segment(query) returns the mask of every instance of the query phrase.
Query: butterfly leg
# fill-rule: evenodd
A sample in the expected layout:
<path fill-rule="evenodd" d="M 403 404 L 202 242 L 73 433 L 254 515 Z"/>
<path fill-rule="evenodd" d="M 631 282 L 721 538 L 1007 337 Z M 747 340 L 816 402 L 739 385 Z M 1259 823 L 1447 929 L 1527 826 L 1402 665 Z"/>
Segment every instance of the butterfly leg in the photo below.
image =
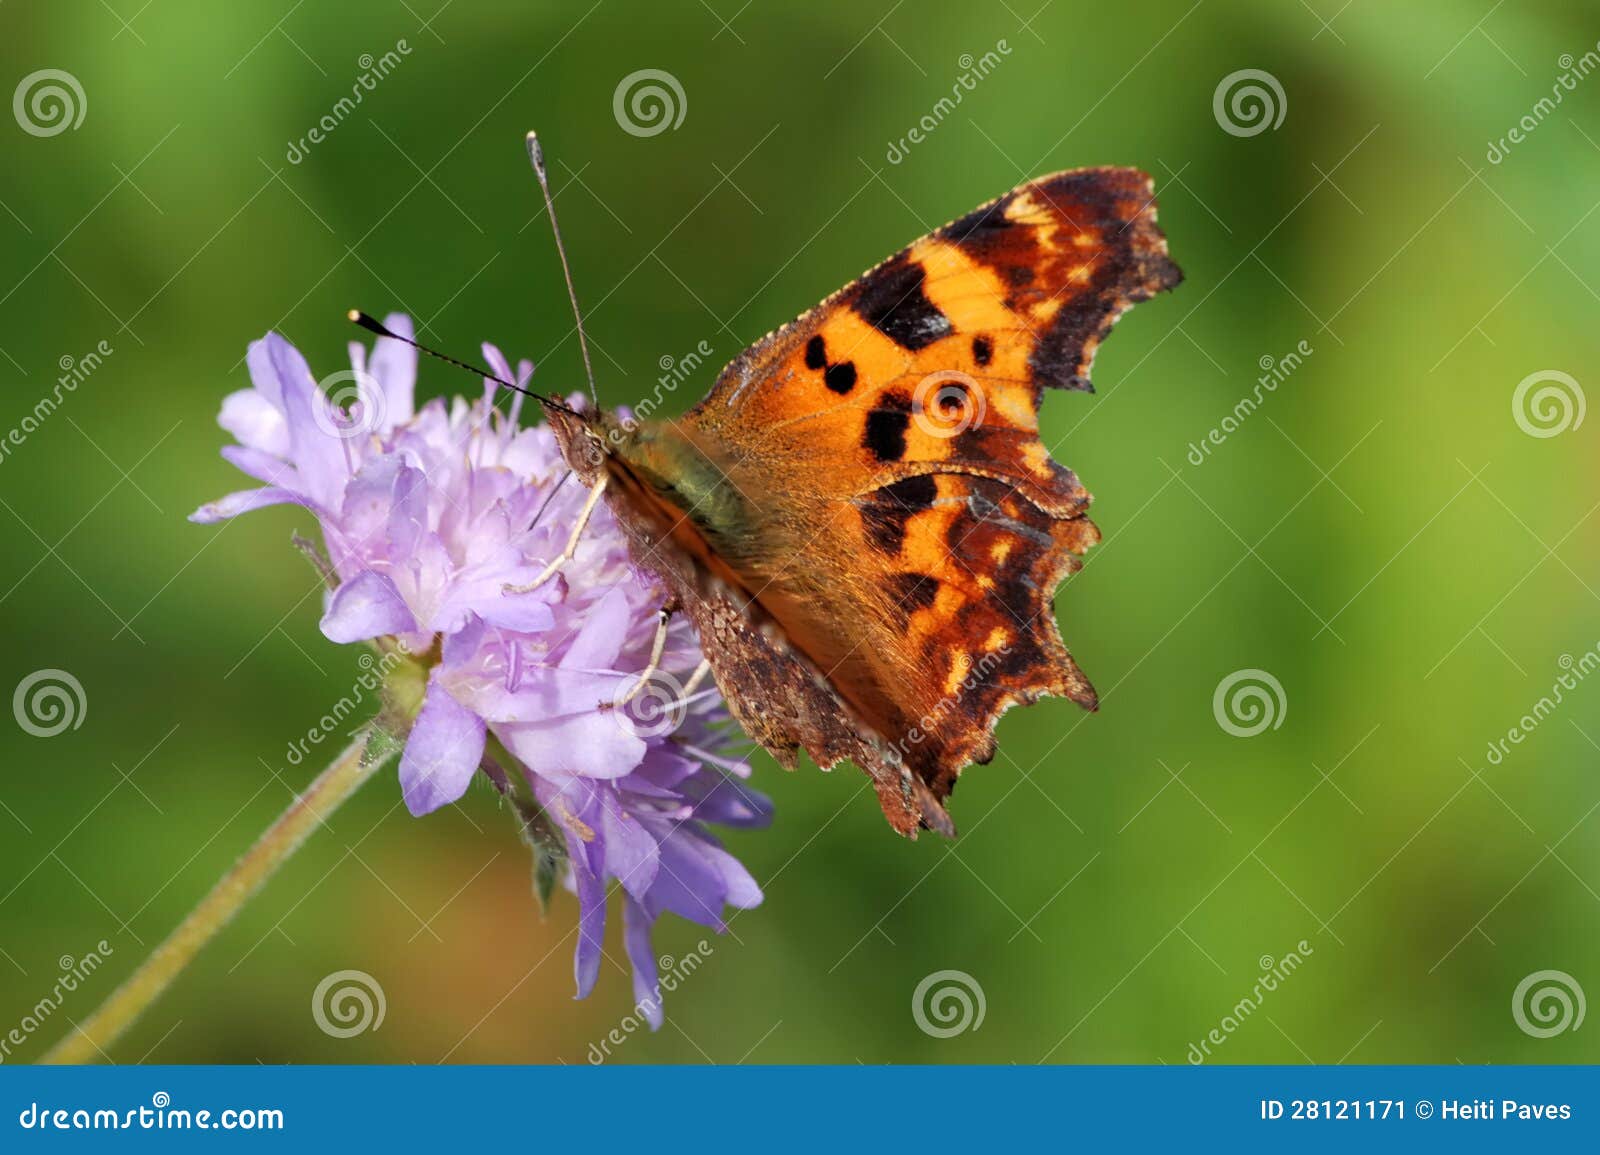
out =
<path fill-rule="evenodd" d="M 646 667 L 637 677 L 635 682 L 625 695 L 615 701 L 615 706 L 620 707 L 631 701 L 643 691 L 658 671 L 665 647 L 670 620 L 677 607 L 670 602 L 658 612 L 658 623 L 652 646 L 651 654 Z"/>
<path fill-rule="evenodd" d="M 504 588 L 505 593 L 525 593 L 539 588 L 554 576 L 564 564 L 573 558 L 582 535 L 605 489 L 608 478 L 603 472 L 590 490 L 562 552 L 530 583 L 522 585 L 507 584 Z"/>

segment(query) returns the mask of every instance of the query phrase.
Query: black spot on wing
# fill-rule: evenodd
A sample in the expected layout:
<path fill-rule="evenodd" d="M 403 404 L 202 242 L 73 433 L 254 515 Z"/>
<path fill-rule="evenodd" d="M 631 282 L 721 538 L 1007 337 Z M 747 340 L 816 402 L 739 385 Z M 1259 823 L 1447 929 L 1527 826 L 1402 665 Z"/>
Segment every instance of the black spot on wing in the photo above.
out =
<path fill-rule="evenodd" d="M 925 271 L 921 264 L 910 260 L 902 254 L 868 277 L 861 285 L 852 306 L 861 318 L 906 349 L 918 350 L 952 333 L 952 323 L 927 297 L 924 291 Z"/>
<path fill-rule="evenodd" d="M 988 366 L 992 362 L 993 350 L 992 343 L 988 337 L 984 336 L 973 337 L 972 346 L 973 356 L 976 364 L 980 367 Z"/>
<path fill-rule="evenodd" d="M 824 338 L 819 334 L 811 337 L 806 346 L 804 357 L 806 367 L 813 370 L 823 369 L 827 364 Z"/>
<path fill-rule="evenodd" d="M 874 548 L 892 556 L 898 554 L 903 546 L 907 522 L 912 515 L 931 506 L 937 494 L 937 486 L 932 475 L 920 475 L 901 480 L 880 489 L 858 502 L 858 507 L 868 541 Z"/>
<path fill-rule="evenodd" d="M 863 436 L 863 444 L 879 462 L 894 462 L 903 459 L 907 448 L 906 435 L 911 418 L 912 401 L 904 392 L 892 391 L 885 394 L 874 408 L 867 413 Z"/>
<path fill-rule="evenodd" d="M 827 388 L 837 394 L 846 395 L 852 390 L 857 380 L 857 373 L 853 362 L 846 361 L 841 363 L 828 366 L 824 374 L 824 382 Z"/>

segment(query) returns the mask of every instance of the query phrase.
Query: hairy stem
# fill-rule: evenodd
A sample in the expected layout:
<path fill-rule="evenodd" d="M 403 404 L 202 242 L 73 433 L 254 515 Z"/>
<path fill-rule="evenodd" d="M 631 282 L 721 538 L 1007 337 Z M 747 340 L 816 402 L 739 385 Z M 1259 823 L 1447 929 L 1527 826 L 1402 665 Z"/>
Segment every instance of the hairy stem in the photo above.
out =
<path fill-rule="evenodd" d="M 235 863 L 183 921 L 103 1004 L 40 1060 L 49 1064 L 85 1063 L 108 1057 L 105 1050 L 155 1001 L 207 943 L 236 915 L 245 903 L 304 842 L 315 829 L 401 748 L 376 722 L 363 729 L 345 749 Z"/>

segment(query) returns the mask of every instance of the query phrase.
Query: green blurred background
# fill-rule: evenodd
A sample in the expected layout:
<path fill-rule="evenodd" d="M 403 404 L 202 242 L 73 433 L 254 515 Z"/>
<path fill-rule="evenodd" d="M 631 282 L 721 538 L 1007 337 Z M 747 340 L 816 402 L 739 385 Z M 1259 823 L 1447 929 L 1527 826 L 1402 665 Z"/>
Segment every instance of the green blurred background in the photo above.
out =
<path fill-rule="evenodd" d="M 953 801 L 960 841 L 894 838 L 855 771 L 784 773 L 761 757 L 755 779 L 778 803 L 774 827 L 729 840 L 767 890 L 669 1002 L 663 1030 L 630 1034 L 613 1059 L 643 1062 L 1180 1062 L 1303 939 L 1301 967 L 1212 1050 L 1219 1062 L 1569 1062 L 1600 1059 L 1597 1024 L 1540 1039 L 1517 1026 L 1513 990 L 1544 969 L 1600 994 L 1600 676 L 1579 684 L 1496 765 L 1487 750 L 1600 641 L 1599 416 L 1547 438 L 1519 427 L 1512 394 L 1529 374 L 1558 369 L 1593 391 L 1600 278 L 1600 77 L 1581 78 L 1546 115 L 1533 108 L 1600 38 L 1595 5 L 1567 3 L 995 3 L 509 3 L 371 0 L 332 5 L 75 2 L 0 7 L 0 81 L 58 67 L 82 84 L 83 123 L 49 138 L 0 128 L 0 432 L 18 427 L 63 371 L 104 341 L 114 350 L 42 425 L 0 459 L 0 691 L 45 667 L 69 671 L 85 688 L 82 726 L 48 739 L 0 725 L 0 1033 L 22 1021 L 72 959 L 108 941 L 111 958 L 9 1061 L 32 1059 L 130 971 L 315 771 L 286 762 L 287 747 L 353 684 L 358 654 L 320 637 L 311 575 L 288 541 L 312 519 L 283 508 L 207 529 L 183 515 L 246 482 L 219 458 L 218 402 L 243 383 L 245 343 L 276 326 L 324 373 L 344 367 L 345 308 L 411 310 L 433 343 L 470 357 L 485 337 L 537 361 L 545 388 L 575 388 L 581 373 L 554 251 L 521 150 L 526 128 L 544 135 L 607 403 L 648 396 L 667 358 L 710 344 L 716 365 L 913 237 L 1036 174 L 1086 164 L 1135 164 L 1153 173 L 1183 286 L 1127 316 L 1095 365 L 1099 394 L 1049 397 L 1045 437 L 1091 488 L 1106 542 L 1057 599 L 1066 637 L 1105 700 L 1097 716 L 1054 701 L 1005 717 L 997 761 L 969 772 Z M 422 822 L 403 816 L 387 773 L 320 832 L 113 1052 L 118 1062 L 582 1061 L 631 1005 L 628 978 L 611 964 L 591 1000 L 572 1001 L 570 897 L 540 919 L 513 826 L 486 791 Z M 309 1001 L 324 975 L 353 967 L 380 981 L 388 1004 L 382 1028 L 343 1040 L 318 1030 Z M 672 73 L 685 94 L 682 124 L 650 137 L 624 132 L 612 110 L 621 79 L 647 67 Z M 942 1039 L 918 1029 L 912 993 L 938 970 L 963 971 L 985 994 L 982 1026 Z M 1212 99 L 1224 76 L 1266 70 L 1285 93 L 1282 125 L 1246 136 L 1223 130 Z M 1276 728 L 1237 738 L 1213 714 L 1218 683 L 1255 668 L 1283 687 Z M 297 165 L 285 153 L 399 40 L 410 53 Z M 1209 457 L 1189 453 L 1302 340 L 1313 351 Z M 899 164 L 886 155 L 986 51 L 1001 59 Z M 656 947 L 682 957 L 704 932 L 669 920 Z M 476 389 L 465 377 L 425 367 L 423 395 Z M 1527 114 L 1537 126 L 1495 164 L 1487 151 Z M 685 409 L 713 375 L 705 370 L 669 402 Z"/>

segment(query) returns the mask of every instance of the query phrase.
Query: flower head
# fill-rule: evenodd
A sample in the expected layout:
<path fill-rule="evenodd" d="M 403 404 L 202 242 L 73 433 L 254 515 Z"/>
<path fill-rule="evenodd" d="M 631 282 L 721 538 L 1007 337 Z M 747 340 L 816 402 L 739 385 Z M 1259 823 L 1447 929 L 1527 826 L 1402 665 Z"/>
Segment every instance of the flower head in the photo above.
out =
<path fill-rule="evenodd" d="M 621 530 L 604 504 L 596 507 L 571 558 L 550 581 L 528 588 L 565 546 L 585 493 L 569 476 L 548 426 L 519 427 L 522 394 L 512 394 L 506 414 L 496 409 L 496 384 L 487 381 L 482 398 L 414 405 L 417 352 L 401 341 L 380 337 L 372 349 L 351 343 L 351 368 L 318 382 L 297 349 L 271 332 L 248 349 L 252 387 L 226 397 L 218 422 L 239 441 L 222 455 L 263 485 L 202 506 L 190 519 L 210 523 L 273 504 L 302 504 L 319 519 L 332 570 L 320 628 L 334 642 L 378 641 L 427 658 L 426 685 L 400 761 L 401 795 L 415 816 L 459 800 L 478 769 L 496 770 L 490 736 L 513 758 L 560 846 L 581 910 L 576 966 L 580 997 L 590 992 L 599 974 L 609 881 L 623 890 L 625 939 L 639 1005 L 654 1026 L 662 1021 L 650 927 L 667 910 L 720 931 L 725 907 L 749 908 L 763 896 L 751 877 L 706 826 L 758 827 L 771 819 L 767 800 L 743 784 L 749 769 L 726 752 L 735 735 L 716 687 L 698 676 L 702 655 L 686 621 L 670 622 L 660 660 L 646 679 L 664 596 L 655 578 L 632 565 Z M 485 344 L 483 354 L 499 377 L 525 385 L 533 370 L 525 360 L 514 371 L 497 348 Z M 409 339 L 410 319 L 394 314 L 384 324 Z"/>

